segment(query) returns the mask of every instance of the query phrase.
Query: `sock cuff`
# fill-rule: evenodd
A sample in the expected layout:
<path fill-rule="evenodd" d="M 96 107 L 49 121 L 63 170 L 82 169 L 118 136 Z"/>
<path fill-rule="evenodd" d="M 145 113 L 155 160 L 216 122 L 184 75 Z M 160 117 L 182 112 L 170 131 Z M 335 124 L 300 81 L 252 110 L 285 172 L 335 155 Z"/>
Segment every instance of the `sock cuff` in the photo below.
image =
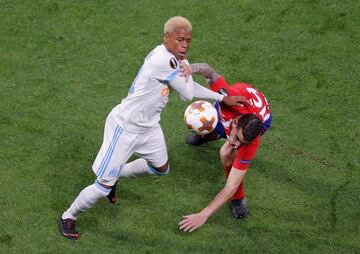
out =
<path fill-rule="evenodd" d="M 112 189 L 108 189 L 104 187 L 99 183 L 97 179 L 96 179 L 94 183 L 94 184 L 97 188 L 98 189 L 101 191 L 107 193 L 105 194 L 109 194 L 111 190 Z"/>

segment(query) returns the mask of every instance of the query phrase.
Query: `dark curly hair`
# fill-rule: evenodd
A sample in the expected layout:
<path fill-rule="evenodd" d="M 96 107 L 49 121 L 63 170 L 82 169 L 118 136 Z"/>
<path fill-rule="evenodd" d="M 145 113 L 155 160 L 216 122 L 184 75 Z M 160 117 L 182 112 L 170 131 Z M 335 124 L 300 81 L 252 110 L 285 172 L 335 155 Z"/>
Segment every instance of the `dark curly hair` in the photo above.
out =
<path fill-rule="evenodd" d="M 252 141 L 261 134 L 262 127 L 263 123 L 261 119 L 257 116 L 254 114 L 243 114 L 238 121 L 237 126 L 237 128 L 242 128 L 243 135 L 246 141 L 250 142 Z"/>

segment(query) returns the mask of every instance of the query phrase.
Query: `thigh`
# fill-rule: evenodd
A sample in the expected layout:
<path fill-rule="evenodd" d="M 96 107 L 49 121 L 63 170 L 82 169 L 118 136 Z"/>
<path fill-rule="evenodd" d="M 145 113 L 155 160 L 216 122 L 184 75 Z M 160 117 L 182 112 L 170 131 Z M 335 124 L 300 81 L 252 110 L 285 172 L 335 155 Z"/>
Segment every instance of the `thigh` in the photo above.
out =
<path fill-rule="evenodd" d="M 162 129 L 159 124 L 149 132 L 145 134 L 143 134 L 142 138 L 143 142 L 138 144 L 135 152 L 138 156 L 147 160 L 150 165 L 154 167 L 158 168 L 164 165 L 168 161 L 168 157 L 166 145 L 165 140 Z"/>
<path fill-rule="evenodd" d="M 97 177 L 105 181 L 111 181 L 118 178 L 118 176 L 123 166 L 132 154 L 134 146 L 136 139 L 136 134 L 126 132 L 123 128 L 119 125 L 109 116 L 106 122 L 104 132 L 104 137 L 102 145 L 93 164 L 92 168 Z"/>

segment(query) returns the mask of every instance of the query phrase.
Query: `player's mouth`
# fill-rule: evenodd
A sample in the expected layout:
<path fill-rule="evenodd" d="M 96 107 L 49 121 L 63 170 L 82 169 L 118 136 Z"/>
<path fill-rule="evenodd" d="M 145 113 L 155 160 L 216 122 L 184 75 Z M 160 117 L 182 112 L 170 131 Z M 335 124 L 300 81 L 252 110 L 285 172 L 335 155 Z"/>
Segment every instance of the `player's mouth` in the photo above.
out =
<path fill-rule="evenodd" d="M 182 51 L 183 52 L 179 52 L 178 55 L 182 58 L 186 58 L 186 52 Z"/>

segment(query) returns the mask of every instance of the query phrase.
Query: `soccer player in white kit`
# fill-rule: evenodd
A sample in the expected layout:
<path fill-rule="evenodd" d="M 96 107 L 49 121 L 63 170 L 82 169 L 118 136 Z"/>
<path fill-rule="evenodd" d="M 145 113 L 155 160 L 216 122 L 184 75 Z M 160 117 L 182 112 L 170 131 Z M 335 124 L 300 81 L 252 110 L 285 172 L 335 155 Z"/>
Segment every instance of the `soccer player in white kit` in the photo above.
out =
<path fill-rule="evenodd" d="M 181 75 L 180 62 L 187 63 L 186 55 L 191 43 L 192 33 L 191 23 L 185 18 L 177 16 L 171 18 L 165 23 L 164 30 L 163 44 L 158 46 L 148 54 L 134 81 L 129 90 L 127 97 L 122 100 L 120 104 L 114 107 L 107 117 L 105 125 L 103 143 L 93 164 L 92 168 L 97 177 L 95 182 L 83 189 L 68 209 L 64 212 L 59 220 L 60 233 L 65 237 L 75 240 L 80 237 L 76 227 L 77 216 L 91 207 L 101 198 L 108 197 L 111 203 L 116 202 L 115 187 L 119 177 L 135 177 L 147 175 L 163 176 L 169 173 L 168 155 L 163 133 L 159 124 L 161 111 L 167 104 L 170 88 L 175 89 L 184 100 L 190 100 L 194 97 L 211 99 L 224 102 L 229 105 L 238 105 L 242 98 L 221 95 L 205 88 L 193 81 L 191 76 L 186 78 Z M 139 159 L 126 163 L 132 154 L 138 155 Z"/>

